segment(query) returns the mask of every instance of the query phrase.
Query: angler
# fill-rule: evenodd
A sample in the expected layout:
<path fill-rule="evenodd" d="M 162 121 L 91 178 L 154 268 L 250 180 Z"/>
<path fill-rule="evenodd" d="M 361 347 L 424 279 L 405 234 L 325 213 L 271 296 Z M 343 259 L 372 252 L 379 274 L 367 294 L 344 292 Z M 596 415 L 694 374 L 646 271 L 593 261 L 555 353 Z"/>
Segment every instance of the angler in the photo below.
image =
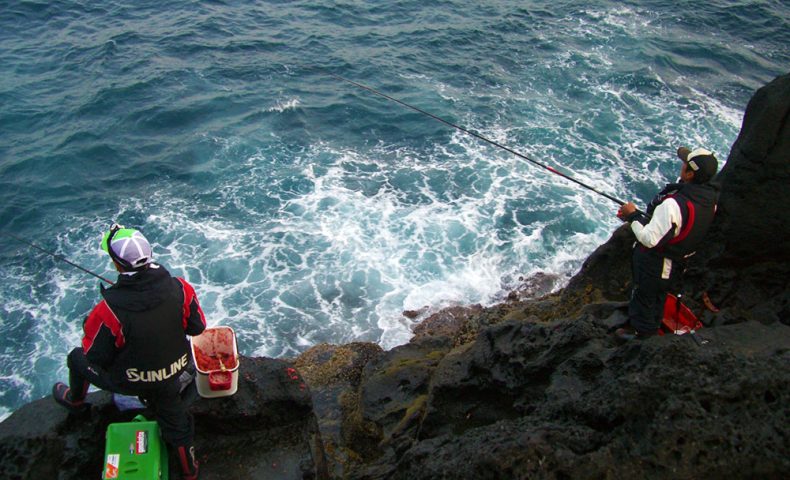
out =
<path fill-rule="evenodd" d="M 198 468 L 194 448 L 194 423 L 187 404 L 181 399 L 179 375 L 187 365 L 189 346 L 185 335 L 199 335 L 205 328 L 205 318 L 193 288 L 185 279 L 172 277 L 164 267 L 153 262 L 151 246 L 142 233 L 116 224 L 103 237 L 100 248 L 108 253 L 119 273 L 117 283 L 101 291 L 103 298 L 92 310 L 83 324 L 84 334 L 81 347 L 73 349 L 68 356 L 69 385 L 59 382 L 53 386 L 52 394 L 56 402 L 73 413 L 81 413 L 89 409 L 85 399 L 90 384 L 111 392 L 139 396 L 154 411 L 163 438 L 177 457 L 185 480 L 197 480 Z"/>
<path fill-rule="evenodd" d="M 718 161 L 711 152 L 703 148 L 698 148 L 692 151 L 685 147 L 680 147 L 677 152 L 678 157 L 682 160 L 679 183 L 669 184 L 649 203 L 646 215 L 638 211 L 632 202 L 625 203 L 617 213 L 618 218 L 630 223 L 637 240 L 633 254 L 633 289 L 628 311 L 629 324 L 614 333 L 621 341 L 648 337 L 656 334 L 661 322 L 664 302 L 670 288 L 677 287 L 684 269 L 686 260 L 695 253 L 712 223 L 718 199 L 718 186 L 711 182 L 718 169 Z"/>

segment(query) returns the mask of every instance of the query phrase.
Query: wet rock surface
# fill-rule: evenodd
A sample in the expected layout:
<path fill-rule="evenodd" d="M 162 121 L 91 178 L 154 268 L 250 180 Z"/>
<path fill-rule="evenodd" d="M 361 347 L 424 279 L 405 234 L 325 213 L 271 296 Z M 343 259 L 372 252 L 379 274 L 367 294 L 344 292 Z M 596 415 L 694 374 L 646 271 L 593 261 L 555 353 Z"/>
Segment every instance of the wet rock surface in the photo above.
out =
<path fill-rule="evenodd" d="M 626 320 L 632 238 L 627 228 L 620 228 L 592 254 L 565 289 L 536 298 L 531 294 L 552 279 L 537 278 L 496 305 L 404 312 L 412 318 L 426 317 L 409 343 L 385 352 L 374 344 L 317 345 L 293 361 L 242 359 L 239 394 L 224 400 L 199 400 L 194 406 L 202 478 L 346 478 L 355 479 L 516 478 L 790 478 L 790 225 L 787 220 L 790 167 L 790 75 L 784 75 L 757 92 L 749 104 L 741 133 L 718 180 L 722 188 L 720 210 L 704 249 L 690 261 L 684 284 L 685 299 L 706 324 L 696 337 L 668 335 L 618 344 L 610 332 Z M 90 394 L 95 405 L 90 419 L 70 418 L 49 398 L 24 406 L 0 425 L 0 478 L 100 478 L 105 425 L 122 417 L 103 393 Z"/>

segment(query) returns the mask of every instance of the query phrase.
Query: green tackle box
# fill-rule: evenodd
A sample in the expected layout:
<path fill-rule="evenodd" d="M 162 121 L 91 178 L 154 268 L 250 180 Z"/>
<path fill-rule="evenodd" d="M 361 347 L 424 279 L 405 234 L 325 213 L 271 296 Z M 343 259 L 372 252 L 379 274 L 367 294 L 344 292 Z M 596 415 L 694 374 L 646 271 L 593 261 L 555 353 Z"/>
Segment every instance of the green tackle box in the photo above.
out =
<path fill-rule="evenodd" d="M 167 448 L 161 440 L 158 424 L 154 421 L 149 421 L 141 415 L 137 415 L 131 422 L 109 424 L 106 433 L 106 444 L 102 479 L 133 480 L 169 480 Z"/>

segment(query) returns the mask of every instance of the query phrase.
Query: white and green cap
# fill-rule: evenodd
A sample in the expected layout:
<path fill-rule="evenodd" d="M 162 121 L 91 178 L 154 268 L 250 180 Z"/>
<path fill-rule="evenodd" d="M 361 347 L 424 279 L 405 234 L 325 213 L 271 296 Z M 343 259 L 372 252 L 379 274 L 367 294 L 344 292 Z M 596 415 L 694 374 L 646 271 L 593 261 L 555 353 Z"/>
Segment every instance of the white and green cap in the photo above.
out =
<path fill-rule="evenodd" d="M 152 250 L 150 244 L 142 233 L 135 229 L 127 228 L 117 224 L 113 224 L 109 231 L 104 234 L 101 243 L 101 249 L 110 254 L 111 258 L 119 264 L 126 270 L 137 270 L 141 269 L 153 261 L 152 254 Z"/>

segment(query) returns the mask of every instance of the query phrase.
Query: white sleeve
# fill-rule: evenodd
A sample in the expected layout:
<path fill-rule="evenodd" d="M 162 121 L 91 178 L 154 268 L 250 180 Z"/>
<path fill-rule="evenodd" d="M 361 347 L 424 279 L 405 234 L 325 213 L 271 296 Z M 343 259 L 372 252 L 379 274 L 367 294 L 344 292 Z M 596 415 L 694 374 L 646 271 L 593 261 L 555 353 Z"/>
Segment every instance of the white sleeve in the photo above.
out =
<path fill-rule="evenodd" d="M 682 222 L 682 218 L 679 206 L 674 198 L 668 198 L 661 203 L 655 208 L 651 220 L 646 226 L 637 221 L 631 222 L 631 228 L 639 242 L 643 245 L 649 248 L 655 247 L 664 237 L 670 229 L 674 228 L 673 237 L 678 235 Z"/>

